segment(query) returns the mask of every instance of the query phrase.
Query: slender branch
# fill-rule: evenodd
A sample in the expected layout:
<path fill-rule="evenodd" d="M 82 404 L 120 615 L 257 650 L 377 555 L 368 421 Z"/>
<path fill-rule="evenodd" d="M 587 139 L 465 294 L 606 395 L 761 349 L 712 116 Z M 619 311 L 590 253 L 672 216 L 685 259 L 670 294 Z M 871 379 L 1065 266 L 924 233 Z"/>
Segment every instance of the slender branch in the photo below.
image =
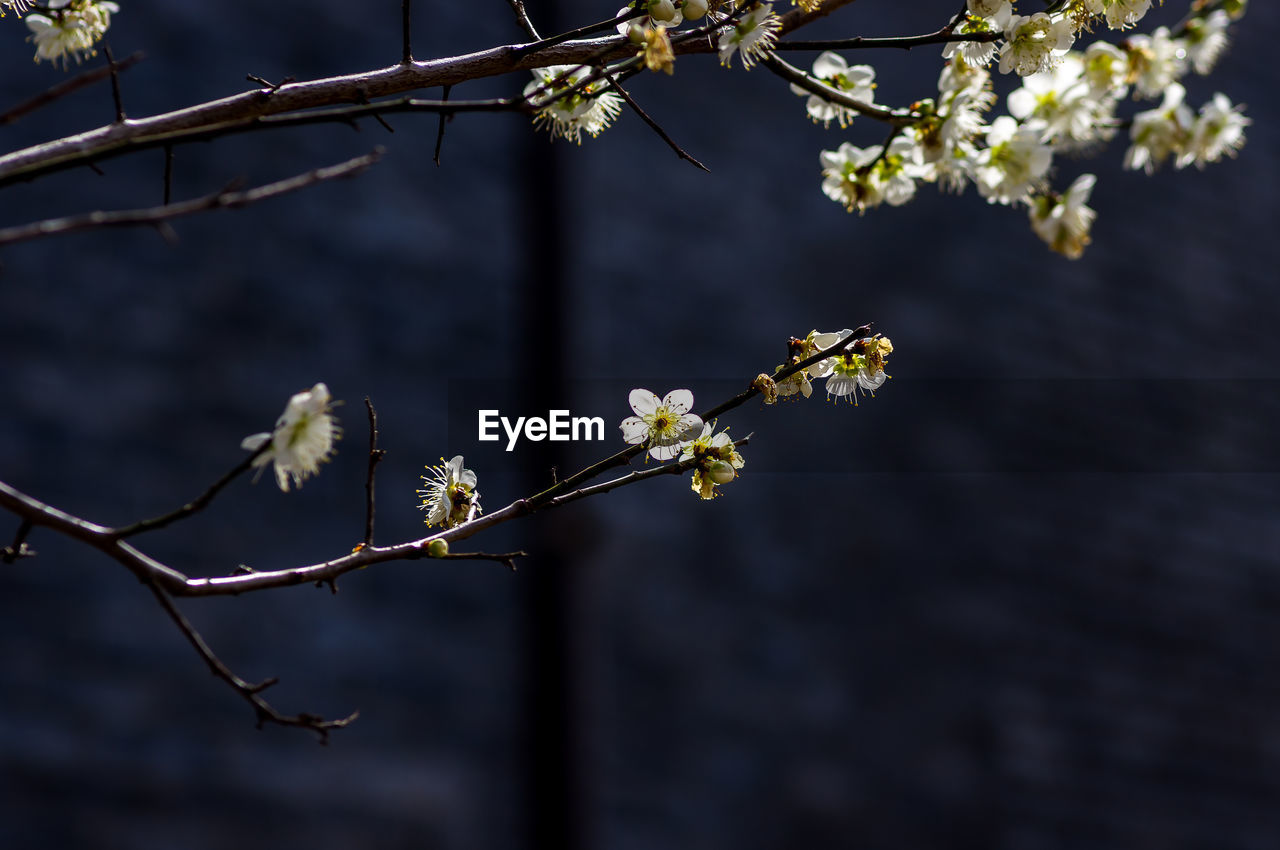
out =
<path fill-rule="evenodd" d="M 411 44 L 411 0 L 402 0 L 402 64 L 409 65 L 413 63 Z"/>
<path fill-rule="evenodd" d="M 870 333 L 871 324 L 867 323 L 854 330 L 848 337 L 835 343 L 831 346 L 780 370 L 770 377 L 776 381 L 784 380 L 794 374 L 808 367 L 840 353 L 860 339 Z M 761 392 L 757 387 L 751 386 L 730 399 L 699 414 L 704 422 L 717 418 L 720 414 L 739 406 Z"/>
<path fill-rule="evenodd" d="M 401 102 L 398 106 L 372 103 L 359 109 L 313 115 L 310 111 L 342 104 L 358 104 L 411 91 L 555 65 L 593 64 L 631 58 L 635 47 L 622 35 L 588 39 L 583 35 L 606 31 L 640 13 L 633 9 L 625 15 L 531 44 L 500 46 L 469 54 L 404 64 L 349 75 L 271 85 L 150 117 L 119 122 L 12 152 L 0 157 L 0 186 L 69 168 L 82 167 L 112 157 L 152 147 L 208 139 L 236 132 L 337 120 L 351 120 L 359 114 L 446 108 L 420 101 Z M 722 21 L 673 37 L 673 51 L 679 54 L 716 52 L 715 43 L 703 36 L 726 23 Z M 854 0 L 827 0 L 817 12 L 792 11 L 782 15 L 779 33 L 783 35 L 826 15 Z M 524 109 L 518 99 L 489 102 L 483 109 Z M 446 111 L 465 111 L 449 104 Z"/>
<path fill-rule="evenodd" d="M 760 63 L 778 76 L 828 101 L 865 116 L 893 124 L 907 125 L 919 120 L 920 116 L 912 112 L 896 111 L 859 100 L 821 82 L 775 55 L 771 55 L 762 59 Z"/>
<path fill-rule="evenodd" d="M 687 161 L 704 171 L 710 173 L 710 169 L 686 151 L 670 137 L 660 125 L 653 119 L 646 112 L 612 75 L 606 72 L 604 77 L 635 113 L 676 153 L 679 158 Z"/>
<path fill-rule="evenodd" d="M 515 48 L 517 55 L 523 58 L 572 41 L 583 39 L 599 33 L 612 31 L 620 24 L 641 17 L 646 13 L 643 9 L 630 9 L 613 18 L 574 29 L 557 35 Z"/>
<path fill-rule="evenodd" d="M 12 124 L 20 118 L 80 89 L 128 70 L 145 58 L 145 54 L 139 50 L 122 60 L 111 65 L 90 69 L 58 84 L 0 114 L 0 125 Z"/>
<path fill-rule="evenodd" d="M 35 551 L 26 543 L 26 539 L 33 527 L 33 523 L 28 519 L 23 519 L 19 526 L 12 543 L 0 551 L 0 562 L 11 565 L 21 558 L 35 556 Z"/>
<path fill-rule="evenodd" d="M 224 595 L 309 583 L 333 583 L 341 575 L 376 563 L 422 557 L 434 540 L 461 541 L 492 527 L 571 500 L 558 498 L 576 491 L 580 485 L 613 467 L 625 465 L 646 449 L 643 445 L 633 445 L 592 465 L 531 498 L 517 500 L 492 513 L 472 518 L 465 523 L 419 539 L 384 547 L 361 546 L 351 553 L 321 563 L 272 571 L 253 572 L 194 579 L 155 560 L 121 540 L 116 531 L 64 513 L 0 482 L 0 506 L 35 525 L 45 526 L 92 546 L 119 562 L 145 582 L 153 583 L 174 596 L 201 596 Z M 780 380 L 848 348 L 871 331 L 866 324 L 844 339 L 775 373 L 774 378 Z M 705 422 L 742 404 L 760 392 L 752 386 L 732 398 L 700 414 Z M 674 474 L 649 470 L 647 474 Z"/>
<path fill-rule="evenodd" d="M 901 37 L 855 37 L 843 39 L 781 41 L 774 46 L 775 51 L 796 51 L 893 48 L 908 50 L 918 46 L 942 44 L 954 42 L 994 42 L 1004 37 L 1002 32 L 954 33 L 950 25 L 936 32 L 922 35 Z"/>
<path fill-rule="evenodd" d="M 441 110 L 439 115 L 436 142 L 433 157 L 434 164 L 438 167 L 440 164 L 440 157 L 444 136 L 446 123 L 451 114 Z M 443 87 L 441 95 L 442 102 L 447 102 L 451 91 L 451 86 L 447 85 Z"/>
<path fill-rule="evenodd" d="M 269 440 L 245 458 L 232 469 L 216 481 L 202 494 L 190 502 L 171 512 L 158 517 L 147 519 L 113 530 L 110 535 L 117 539 L 123 539 L 137 534 L 162 528 L 187 517 L 205 508 L 221 490 L 234 479 L 250 469 L 258 458 L 271 448 Z"/>
<path fill-rule="evenodd" d="M 508 0 L 508 2 L 514 12 L 517 22 L 525 33 L 536 42 L 541 41 L 541 39 L 530 19 L 525 8 L 523 0 Z"/>
<path fill-rule="evenodd" d="M 558 507 L 591 496 L 604 494 L 618 488 L 662 475 L 678 475 L 693 469 L 698 463 L 696 458 L 670 463 L 648 469 L 635 471 L 615 479 L 559 495 L 547 503 L 546 507 L 551 508 Z M 748 444 L 752 435 L 733 442 L 736 449 Z"/>
<path fill-rule="evenodd" d="M 489 553 L 479 552 L 457 553 L 449 553 L 433 556 L 424 551 L 412 557 L 417 558 L 424 558 L 428 557 L 441 560 L 478 560 L 498 562 L 504 564 L 513 572 L 517 569 L 515 559 L 521 557 L 527 557 L 528 553 L 524 551 L 518 551 L 506 553 Z"/>
<path fill-rule="evenodd" d="M 230 188 L 188 201 L 141 209 L 117 211 L 100 211 L 0 229 L 0 246 L 78 231 L 110 227 L 147 225 L 160 226 L 173 219 L 209 210 L 237 208 L 303 189 L 319 183 L 360 173 L 379 160 L 383 149 L 377 148 L 368 155 L 245 191 L 235 191 Z"/>
<path fill-rule="evenodd" d="M 102 45 L 104 55 L 107 60 L 110 75 L 111 85 L 116 117 L 116 123 L 122 123 L 127 119 L 123 107 L 119 79 L 118 68 L 115 58 L 108 44 L 104 41 Z"/>
<path fill-rule="evenodd" d="M 378 438 L 377 417 L 375 409 L 371 402 L 370 398 L 366 396 L 365 401 L 368 414 L 370 433 L 370 440 L 369 457 L 366 484 L 366 523 L 364 541 L 364 546 L 372 546 L 373 542 L 375 518 L 375 471 L 378 464 L 385 457 L 386 452 L 377 446 Z"/>
<path fill-rule="evenodd" d="M 147 585 L 175 624 L 205 662 L 215 676 L 227 684 L 253 707 L 256 715 L 258 728 L 262 728 L 267 722 L 281 726 L 308 729 L 317 733 L 321 743 L 327 743 L 329 730 L 347 727 L 358 718 L 358 710 L 344 718 L 328 720 L 313 714 L 283 715 L 260 695 L 267 688 L 277 683 L 278 679 L 270 678 L 255 684 L 250 683 L 238 676 L 221 661 L 198 632 L 177 607 L 168 594 L 154 582 L 148 580 Z"/>

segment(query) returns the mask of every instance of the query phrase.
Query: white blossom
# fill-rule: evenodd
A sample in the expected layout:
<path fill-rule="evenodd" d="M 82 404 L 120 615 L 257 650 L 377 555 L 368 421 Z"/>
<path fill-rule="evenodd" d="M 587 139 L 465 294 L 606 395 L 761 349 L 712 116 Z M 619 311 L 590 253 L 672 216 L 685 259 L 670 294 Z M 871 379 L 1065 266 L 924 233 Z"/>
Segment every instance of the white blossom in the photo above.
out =
<path fill-rule="evenodd" d="M 1137 113 L 1133 118 L 1130 133 L 1131 143 L 1125 154 L 1123 167 L 1133 170 L 1141 168 L 1151 175 L 1166 158 L 1183 152 L 1193 120 L 1191 109 L 1184 104 L 1185 90 L 1180 84 L 1173 83 L 1166 90 L 1162 105 L 1158 108 Z"/>
<path fill-rule="evenodd" d="M 480 494 L 476 491 L 477 477 L 473 470 L 465 468 L 463 456 L 459 454 L 446 463 L 442 457 L 440 465 L 426 467 L 429 474 L 420 477 L 426 486 L 416 491 L 421 498 L 419 509 L 426 511 L 425 523 L 429 526 L 441 525 L 447 528 L 451 528 L 470 520 L 482 512 L 479 504 Z"/>
<path fill-rule="evenodd" d="M 849 66 L 844 58 L 836 53 L 829 51 L 820 54 L 814 62 L 811 75 L 828 86 L 854 99 L 870 104 L 874 102 L 875 70 L 869 65 Z M 855 114 L 853 110 L 812 93 L 793 83 L 790 90 L 795 94 L 808 97 L 806 108 L 811 119 L 827 127 L 834 118 L 842 128 L 848 126 Z"/>
<path fill-rule="evenodd" d="M 694 402 L 693 394 L 687 389 L 673 390 L 660 400 L 650 390 L 637 388 L 629 393 L 629 403 L 635 415 L 624 419 L 620 426 L 625 442 L 634 445 L 648 444 L 650 456 L 658 460 L 668 460 L 677 456 L 684 446 L 695 438 L 703 426 L 702 418 L 690 412 Z"/>
<path fill-rule="evenodd" d="M 1009 114 L 1020 120 L 1037 119 L 1045 124 L 1043 140 L 1063 149 L 1078 149 L 1107 138 L 1115 133 L 1109 122 L 1114 113 L 1115 99 L 1105 94 L 1099 95 L 1088 83 L 1084 75 L 1085 62 L 1079 53 L 1069 52 L 1056 68 L 1022 78 L 1022 86 L 1009 94 L 1008 101 Z"/>
<path fill-rule="evenodd" d="M 592 74 L 591 68 L 565 65 L 541 68 L 533 70 L 534 80 L 525 87 L 524 94 L 538 111 L 534 119 L 535 126 L 546 126 L 554 138 L 558 136 L 581 144 L 581 134 L 585 132 L 594 137 L 607 128 L 622 110 L 623 101 L 620 95 L 609 89 L 609 83 L 602 79 L 590 83 L 568 94 L 564 94 Z"/>
<path fill-rule="evenodd" d="M 1187 56 L 1197 74 L 1206 75 L 1210 72 L 1228 43 L 1227 29 L 1231 21 L 1227 11 L 1217 8 L 1207 16 L 1202 18 L 1195 18 L 1188 22 L 1184 42 Z"/>
<path fill-rule="evenodd" d="M 1244 130 L 1251 122 L 1242 112 L 1243 106 L 1233 106 L 1229 98 L 1221 93 L 1216 93 L 1212 99 L 1202 107 L 1192 126 L 1184 149 L 1179 155 L 1175 164 L 1180 168 L 1192 163 L 1202 169 L 1205 164 L 1218 161 L 1223 155 L 1234 157 L 1236 152 L 1245 142 Z"/>
<path fill-rule="evenodd" d="M 680 455 L 680 461 L 695 461 L 691 489 L 706 501 L 719 495 L 718 486 L 731 482 L 737 476 L 737 470 L 745 466 L 745 461 L 737 451 L 732 439 L 727 432 L 714 433 L 715 422 L 703 424 L 700 435 L 684 447 Z"/>
<path fill-rule="evenodd" d="M 311 389 L 292 395 L 272 431 L 247 436 L 240 445 L 243 449 L 255 452 L 271 444 L 251 462 L 260 469 L 273 462 L 278 487 L 287 493 L 291 483 L 298 488 L 307 477 L 318 473 L 320 464 L 331 458 L 334 443 L 342 433 L 331 411 L 333 404 L 328 388 L 324 383 L 317 383 Z"/>
<path fill-rule="evenodd" d="M 845 142 L 835 151 L 822 151 L 820 155 L 824 175 L 823 190 L 828 197 L 844 205 L 848 211 L 864 212 L 885 202 L 896 207 L 914 198 L 917 179 L 930 179 L 933 171 L 924 160 L 923 152 L 912 135 L 902 134 L 895 137 L 887 149 L 877 145 L 862 149 Z"/>
<path fill-rule="evenodd" d="M 1088 46 L 1084 53 L 1084 77 L 1094 94 L 1100 96 L 1108 96 L 1117 100 L 1127 94 L 1127 80 L 1129 72 L 1129 60 L 1125 52 L 1105 41 L 1095 41 Z"/>
<path fill-rule="evenodd" d="M 968 5 L 971 14 L 965 17 L 954 29 L 956 35 L 1003 33 L 1009 22 L 1014 16 L 1010 0 L 971 0 Z M 997 49 L 995 40 L 986 41 L 962 40 L 949 42 L 943 47 L 942 56 L 948 59 L 959 58 L 971 66 L 982 67 L 990 63 Z"/>
<path fill-rule="evenodd" d="M 65 68 L 69 58 L 79 62 L 95 53 L 95 46 L 104 36 L 111 23 L 111 15 L 119 11 L 117 3 L 91 0 L 52 0 L 45 7 L 49 14 L 29 14 L 24 20 L 31 33 L 28 39 L 36 45 L 35 61 L 48 60 Z"/>
<path fill-rule="evenodd" d="M 1033 121 L 1021 124 L 1008 115 L 997 118 L 988 128 L 986 136 L 987 147 L 979 152 L 974 171 L 974 180 L 981 194 L 991 203 L 1012 204 L 1024 201 L 1041 186 L 1052 162 L 1052 149 L 1042 141 L 1044 129 L 1042 122 Z"/>
<path fill-rule="evenodd" d="M 772 3 L 762 3 L 755 6 L 735 24 L 722 33 L 718 43 L 720 63 L 728 68 L 735 52 L 739 54 L 744 69 L 750 69 L 754 63 L 768 56 L 777 38 L 777 32 L 781 25 L 780 19 L 772 13 Z"/>
<path fill-rule="evenodd" d="M 1186 72 L 1186 49 L 1182 40 L 1173 38 L 1167 27 L 1159 27 L 1149 36 L 1140 34 L 1131 36 L 1124 45 L 1129 54 L 1130 74 L 1138 94 L 1144 97 L 1153 98 L 1160 96 Z"/>
<path fill-rule="evenodd" d="M 1070 18 L 1063 16 L 1056 17 L 1044 12 L 1038 12 L 1030 16 L 1013 15 L 1004 30 L 1006 40 L 1000 49 L 999 69 L 1002 74 L 1013 71 L 1022 76 L 1040 72 L 1052 67 L 1075 40 L 1075 30 Z"/>
<path fill-rule="evenodd" d="M 889 339 L 878 336 L 858 340 L 833 358 L 833 367 L 825 386 L 829 397 L 847 398 L 856 404 L 859 391 L 873 395 L 875 390 L 880 388 L 889 377 L 884 370 L 888 354 L 892 353 L 893 347 Z"/>
<path fill-rule="evenodd" d="M 1110 29 L 1122 29 L 1135 25 L 1150 9 L 1152 0 L 1080 0 L 1079 5 L 1090 14 L 1104 17 Z"/>
<path fill-rule="evenodd" d="M 1094 174 L 1081 174 L 1062 196 L 1041 196 L 1033 199 L 1029 209 L 1030 222 L 1035 233 L 1055 251 L 1071 259 L 1079 258 L 1090 240 L 1089 233 L 1096 212 L 1086 205 L 1096 180 Z"/>

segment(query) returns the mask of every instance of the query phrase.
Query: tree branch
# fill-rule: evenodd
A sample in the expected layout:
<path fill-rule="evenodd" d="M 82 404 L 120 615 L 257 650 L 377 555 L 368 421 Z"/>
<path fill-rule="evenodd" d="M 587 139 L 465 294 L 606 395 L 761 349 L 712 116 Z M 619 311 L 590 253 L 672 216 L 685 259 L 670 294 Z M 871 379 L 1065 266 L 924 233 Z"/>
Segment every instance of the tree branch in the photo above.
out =
<path fill-rule="evenodd" d="M 859 114 L 895 125 L 905 125 L 921 119 L 919 115 L 909 111 L 898 111 L 868 103 L 854 98 L 843 92 L 829 86 L 783 60 L 775 55 L 771 55 L 762 59 L 760 64 L 785 80 L 830 102 L 846 108 Z"/>
<path fill-rule="evenodd" d="M 204 509 L 224 487 L 241 474 L 251 468 L 255 460 L 271 448 L 269 440 L 244 459 L 231 470 L 220 478 L 196 499 L 169 513 L 158 517 L 147 519 L 114 530 L 110 533 L 118 540 L 141 533 L 162 528 Z"/>
<path fill-rule="evenodd" d="M 62 82 L 0 114 L 0 125 L 12 124 L 20 118 L 80 89 L 114 76 L 131 68 L 145 58 L 145 54 L 139 51 L 114 64 L 114 73 L 111 65 L 90 69 Z"/>
<path fill-rule="evenodd" d="M 523 0 L 508 0 L 517 21 L 522 30 L 532 39 L 536 42 L 540 41 L 541 39 L 530 19 L 525 8 Z"/>
<path fill-rule="evenodd" d="M 908 50 L 918 46 L 942 44 L 954 42 L 994 42 L 1004 37 L 1002 32 L 953 33 L 951 27 L 946 27 L 936 32 L 917 36 L 895 37 L 855 37 L 843 39 L 781 41 L 774 46 L 775 51 L 867 49 L 878 48 L 894 48 Z"/>
<path fill-rule="evenodd" d="M 616 80 L 612 75 L 606 72 L 604 76 L 611 86 L 623 99 L 632 110 L 676 153 L 679 158 L 689 162 L 704 171 L 710 173 L 710 169 L 686 151 L 671 138 L 665 131 Z"/>
<path fill-rule="evenodd" d="M 64 513 L 0 482 L 0 506 L 35 525 L 46 526 L 98 549 L 119 562 L 145 582 L 151 583 L 176 597 L 228 595 L 307 583 L 332 584 L 343 574 L 382 562 L 421 558 L 435 539 L 451 543 L 463 540 L 492 527 L 546 508 L 557 507 L 582 496 L 564 499 L 589 480 L 614 467 L 625 465 L 647 449 L 644 445 L 633 445 L 600 461 L 528 499 L 518 499 L 503 508 L 423 538 L 384 547 L 370 545 L 322 563 L 273 571 L 256 571 L 195 579 L 155 560 L 121 540 L 116 531 Z M 866 324 L 845 339 L 777 372 L 773 377 L 780 380 L 840 352 L 871 331 Z M 738 407 L 761 391 L 752 387 L 700 414 L 706 422 L 726 411 Z M 640 480 L 658 474 L 675 474 L 667 469 L 679 463 L 644 471 Z M 587 495 L 621 486 L 616 483 L 604 490 L 590 490 Z"/>
<path fill-rule="evenodd" d="M 369 456 L 366 483 L 366 524 L 363 545 L 367 547 L 373 545 L 375 517 L 375 471 L 378 464 L 386 455 L 385 450 L 379 449 L 377 445 L 378 438 L 377 417 L 375 409 L 371 402 L 370 398 L 366 396 L 365 401 L 369 420 L 370 436 Z"/>
<path fill-rule="evenodd" d="M 383 149 L 378 148 L 369 154 L 338 164 L 245 191 L 235 191 L 229 188 L 193 200 L 134 210 L 100 211 L 0 229 L 0 246 L 78 231 L 111 227 L 151 225 L 157 226 L 177 218 L 208 210 L 237 208 L 303 189 L 326 181 L 359 174 L 380 159 Z"/>
<path fill-rule="evenodd" d="M 108 158 L 148 148 L 212 138 L 237 132 L 355 118 L 359 115 L 413 110 L 524 109 L 519 99 L 490 100 L 485 106 L 406 101 L 388 105 L 370 101 L 415 90 L 447 85 L 554 65 L 579 65 L 630 59 L 635 47 L 622 35 L 586 39 L 585 34 L 605 31 L 642 13 L 632 10 L 627 14 L 531 44 L 499 46 L 465 55 L 406 63 L 349 75 L 271 85 L 150 117 L 126 120 L 23 149 L 0 156 L 0 187 L 68 168 L 89 166 Z M 714 41 L 701 37 L 725 24 L 720 22 L 672 37 L 673 51 L 678 54 L 716 52 Z M 854 0 L 827 0 L 817 12 L 791 11 L 781 16 L 780 36 L 787 34 Z M 309 113 L 340 104 L 361 104 L 344 112 Z"/>
<path fill-rule="evenodd" d="M 319 716 L 305 713 L 295 715 L 285 715 L 276 710 L 260 693 L 279 681 L 274 677 L 255 684 L 249 683 L 230 670 L 216 655 L 167 594 L 155 582 L 147 581 L 147 585 L 178 628 L 205 662 L 215 676 L 227 684 L 253 707 L 257 718 L 257 725 L 260 729 L 267 723 L 288 727 L 308 729 L 317 733 L 322 744 L 327 743 L 329 730 L 346 727 L 358 718 L 358 710 L 344 718 L 327 720 Z"/>

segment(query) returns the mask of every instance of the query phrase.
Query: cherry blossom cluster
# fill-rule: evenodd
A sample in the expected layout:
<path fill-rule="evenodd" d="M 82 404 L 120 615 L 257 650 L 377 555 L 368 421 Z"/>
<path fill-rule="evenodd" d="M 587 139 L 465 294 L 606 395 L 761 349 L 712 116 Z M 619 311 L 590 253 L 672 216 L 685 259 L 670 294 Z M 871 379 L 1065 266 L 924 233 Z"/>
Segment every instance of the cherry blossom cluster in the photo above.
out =
<path fill-rule="evenodd" d="M 47 60 L 65 68 L 70 59 L 80 62 L 96 53 L 96 45 L 101 41 L 111 24 L 111 16 L 119 11 L 118 4 L 105 0 L 48 0 L 38 3 L 27 0 L 5 0 L 0 5 L 0 16 L 7 9 L 21 14 L 33 9 L 38 10 L 27 15 L 24 20 L 31 34 L 28 39 L 36 46 L 35 61 Z"/>
<path fill-rule="evenodd" d="M 837 332 L 820 332 L 813 330 L 802 339 L 793 337 L 788 343 L 788 362 L 776 366 L 774 374 L 787 373 L 778 379 L 762 374 L 757 377 L 755 386 L 764 393 L 766 404 L 773 404 L 780 398 L 802 396 L 808 399 L 812 394 L 812 381 L 826 379 L 825 387 L 829 399 L 844 400 L 857 404 L 858 393 L 873 395 L 890 377 L 885 371 L 888 355 L 894 351 L 891 341 L 879 334 L 861 335 L 867 328 L 856 331 L 848 329 Z M 857 334 L 856 339 L 837 354 L 796 370 L 797 366 L 822 351 L 844 342 Z"/>
<path fill-rule="evenodd" d="M 634 415 L 623 420 L 620 426 L 624 440 L 627 444 L 647 447 L 649 456 L 661 461 L 677 458 L 679 463 L 690 463 L 693 469 L 691 488 L 703 500 L 711 499 L 719 495 L 718 487 L 734 480 L 745 462 L 727 431 L 715 432 L 716 422 L 703 422 L 701 417 L 690 412 L 694 401 L 693 393 L 687 389 L 672 390 L 660 399 L 650 390 L 638 388 L 629 393 L 629 402 Z"/>
<path fill-rule="evenodd" d="M 1160 26 L 1149 34 L 1133 34 L 1118 44 L 1099 39 L 1079 50 L 1078 37 L 1092 25 L 1124 30 L 1140 21 L 1151 8 L 1150 0 L 1072 0 L 1026 16 L 1017 14 L 1010 0 L 968 0 L 968 13 L 953 30 L 960 35 L 991 34 L 991 40 L 952 41 L 942 50 L 947 63 L 939 78 L 937 97 L 916 103 L 885 144 L 861 148 L 847 142 L 820 155 L 826 196 L 859 213 L 884 203 L 897 206 L 912 199 L 919 183 L 934 183 L 958 193 L 971 183 L 989 203 L 1026 207 L 1033 231 L 1057 252 L 1076 259 L 1089 242 L 1094 211 L 1086 205 L 1097 178 L 1082 173 L 1060 194 L 1049 187 L 1057 155 L 1089 153 L 1103 145 L 1128 123 L 1131 139 L 1124 166 L 1151 171 L 1170 158 L 1178 168 L 1193 164 L 1199 167 L 1233 154 L 1243 144 L 1248 118 L 1220 92 L 1196 114 L 1184 104 L 1185 90 L 1178 80 L 1190 71 L 1207 75 L 1226 45 L 1228 24 L 1243 12 L 1243 3 L 1206 3 L 1175 30 Z M 874 69 L 866 65 L 848 66 L 839 54 L 825 52 L 814 64 L 811 77 L 854 100 L 873 104 Z M 806 107 L 812 120 L 848 126 L 854 115 L 850 109 L 799 89 L 810 98 Z M 1021 84 L 1006 97 L 1007 113 L 988 121 L 987 114 L 998 101 L 988 66 L 994 63 L 1002 74 L 1017 74 Z M 1117 106 L 1130 94 L 1137 99 L 1163 98 L 1161 107 L 1138 113 L 1128 122 L 1117 117 Z"/>
<path fill-rule="evenodd" d="M 839 53 L 825 50 L 791 86 L 813 122 L 847 129 L 860 114 L 887 122 L 892 128 L 884 142 L 861 147 L 847 141 L 819 154 L 823 193 L 852 212 L 909 202 L 923 182 L 958 194 L 971 184 L 989 203 L 1026 209 L 1033 231 L 1054 250 L 1070 258 L 1079 258 L 1088 242 L 1095 212 L 1087 205 L 1097 177 L 1081 173 L 1061 192 L 1050 187 L 1058 157 L 1094 153 L 1126 127 L 1130 138 L 1124 167 L 1152 172 L 1165 162 L 1202 168 L 1241 148 L 1249 118 L 1220 92 L 1196 112 L 1187 103 L 1181 79 L 1190 72 L 1206 76 L 1228 44 L 1228 26 L 1245 12 L 1246 0 L 1196 0 L 1181 24 L 1129 35 L 1117 44 L 1101 38 L 1082 44 L 1092 29 L 1127 30 L 1140 23 L 1152 8 L 1152 0 L 1055 0 L 1046 9 L 1022 14 L 1031 0 L 967 0 L 965 12 L 948 24 L 936 94 L 899 109 L 875 103 L 875 68 L 850 62 Z M 699 22 L 697 32 L 715 40 L 722 65 L 729 66 L 735 54 L 747 70 L 760 63 L 784 64 L 774 52 L 781 23 L 772 3 L 693 0 L 635 0 L 618 12 L 618 31 L 638 47 L 633 64 L 670 74 L 676 61 L 669 32 L 688 22 Z M 595 136 L 621 112 L 621 100 L 599 71 L 583 66 L 539 69 L 525 94 L 539 111 L 536 120 L 557 135 L 580 142 L 582 131 Z M 1005 98 L 1006 114 L 990 115 L 998 100 L 991 68 L 1020 82 Z M 1160 101 L 1160 106 L 1120 118 L 1117 107 L 1128 98 Z M 821 6 L 814 0 L 793 4 L 809 12 Z"/>

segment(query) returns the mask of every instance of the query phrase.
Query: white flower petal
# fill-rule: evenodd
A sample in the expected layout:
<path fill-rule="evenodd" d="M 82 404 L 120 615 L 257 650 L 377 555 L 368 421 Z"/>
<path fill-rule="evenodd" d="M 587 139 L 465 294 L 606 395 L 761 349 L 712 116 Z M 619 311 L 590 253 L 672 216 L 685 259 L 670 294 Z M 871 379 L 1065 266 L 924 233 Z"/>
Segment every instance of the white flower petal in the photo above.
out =
<path fill-rule="evenodd" d="M 659 398 L 652 392 L 646 389 L 637 388 L 632 390 L 629 395 L 629 403 L 632 409 L 638 416 L 651 415 L 656 411 L 659 404 Z"/>
<path fill-rule="evenodd" d="M 704 424 L 701 418 L 695 414 L 684 414 L 679 419 L 676 426 L 681 435 L 679 439 L 682 441 L 688 441 L 696 439 L 703 432 Z"/>
<path fill-rule="evenodd" d="M 672 413 L 683 414 L 690 410 L 693 406 L 694 402 L 694 397 L 691 391 L 687 389 L 675 389 L 666 394 L 662 402 Z"/>
<path fill-rule="evenodd" d="M 649 449 L 649 454 L 656 459 L 662 461 L 669 460 L 676 457 L 682 450 L 682 446 L 678 445 L 655 445 Z"/>
<path fill-rule="evenodd" d="M 643 420 L 638 417 L 629 417 L 621 422 L 620 428 L 623 434 L 624 442 L 631 444 L 639 444 L 643 443 L 647 440 L 649 432 L 647 424 Z"/>
<path fill-rule="evenodd" d="M 251 452 L 256 451 L 266 444 L 272 437 L 271 433 L 267 432 L 262 432 L 248 436 L 241 441 L 241 448 Z"/>

